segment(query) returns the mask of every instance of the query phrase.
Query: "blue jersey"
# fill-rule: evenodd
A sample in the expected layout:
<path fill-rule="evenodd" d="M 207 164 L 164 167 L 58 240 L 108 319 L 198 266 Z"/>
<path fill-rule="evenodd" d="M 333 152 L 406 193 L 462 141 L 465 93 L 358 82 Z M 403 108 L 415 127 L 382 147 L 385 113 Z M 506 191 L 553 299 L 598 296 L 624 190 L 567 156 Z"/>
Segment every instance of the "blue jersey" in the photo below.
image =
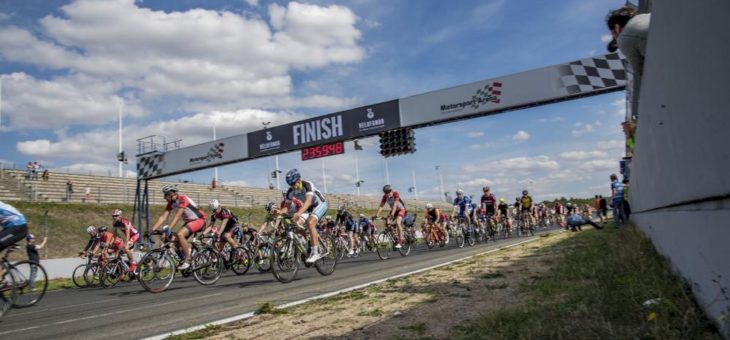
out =
<path fill-rule="evenodd" d="M 573 225 L 578 226 L 584 224 L 585 224 L 585 222 L 582 216 L 576 213 L 576 214 L 569 215 L 567 218 L 567 222 L 569 225 Z"/>
<path fill-rule="evenodd" d="M 454 205 L 459 207 L 459 213 L 460 215 L 464 215 L 466 211 L 466 213 L 470 213 L 472 209 L 472 205 L 471 200 L 468 196 L 465 196 L 460 199 L 458 197 L 454 199 Z"/>
<path fill-rule="evenodd" d="M 367 228 L 369 227 L 371 223 L 369 219 L 365 218 L 360 218 L 359 220 L 359 224 L 362 229 Z"/>
<path fill-rule="evenodd" d="M 13 228 L 21 226 L 26 224 L 26 220 L 23 214 L 13 207 L 1 201 L 0 202 L 0 226 L 4 228 Z"/>

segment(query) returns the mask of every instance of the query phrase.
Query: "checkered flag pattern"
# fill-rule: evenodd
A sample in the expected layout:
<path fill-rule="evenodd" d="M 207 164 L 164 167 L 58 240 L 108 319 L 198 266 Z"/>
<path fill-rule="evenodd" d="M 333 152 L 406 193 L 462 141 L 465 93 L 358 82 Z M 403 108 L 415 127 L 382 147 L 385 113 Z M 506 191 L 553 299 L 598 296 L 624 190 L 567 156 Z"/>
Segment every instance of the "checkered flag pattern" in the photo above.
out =
<path fill-rule="evenodd" d="M 137 170 L 138 178 L 147 178 L 161 174 L 164 167 L 164 161 L 163 154 L 156 154 L 145 157 L 141 157 L 137 163 Z"/>
<path fill-rule="evenodd" d="M 471 105 L 472 109 L 478 109 L 481 104 L 488 102 L 499 103 L 500 101 L 499 97 L 501 94 L 501 90 L 502 82 L 494 82 L 491 84 L 487 84 L 483 89 L 479 89 L 473 97 L 473 102 Z"/>
<path fill-rule="evenodd" d="M 613 53 L 598 57 L 582 59 L 568 64 L 559 66 L 559 71 L 562 83 L 567 90 L 569 94 L 575 94 L 594 91 L 598 89 L 620 86 L 625 86 L 627 78 L 624 63 L 618 53 Z"/>

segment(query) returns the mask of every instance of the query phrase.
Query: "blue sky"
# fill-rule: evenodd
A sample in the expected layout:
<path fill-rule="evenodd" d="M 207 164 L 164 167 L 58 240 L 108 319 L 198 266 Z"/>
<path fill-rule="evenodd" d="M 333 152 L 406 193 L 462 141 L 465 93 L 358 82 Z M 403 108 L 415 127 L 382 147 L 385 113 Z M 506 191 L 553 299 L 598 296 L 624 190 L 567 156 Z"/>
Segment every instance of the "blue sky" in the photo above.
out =
<path fill-rule="evenodd" d="M 606 35 L 603 19 L 608 10 L 622 5 L 624 1 L 432 1 L 366 0 L 297 2 L 252 0 L 212 1 L 0 1 L 0 74 L 3 80 L 0 163 L 20 165 L 35 159 L 51 169 L 116 174 L 117 119 L 120 102 L 125 116 L 124 148 L 133 155 L 137 138 L 155 134 L 182 139 L 186 146 L 210 140 L 215 123 L 219 138 L 259 129 L 261 120 L 280 124 L 293 120 L 583 58 L 605 53 Z M 446 191 L 453 192 L 458 186 L 475 195 L 487 183 L 498 196 L 513 197 L 526 187 L 538 199 L 606 194 L 608 174 L 616 172 L 622 151 L 623 92 L 594 97 L 416 130 L 417 154 L 388 159 L 390 182 L 405 194 L 415 171 L 420 196 L 435 198 L 438 194 L 438 176 L 433 166 L 440 165 Z M 358 153 L 363 193 L 377 194 L 385 181 L 385 163 L 378 153 L 377 139 L 364 140 L 365 150 Z M 274 167 L 273 159 L 262 159 L 219 168 L 220 180 L 233 184 L 268 186 L 267 172 Z M 328 191 L 354 193 L 354 160 L 351 146 L 346 154 L 325 159 Z M 280 156 L 281 169 L 299 168 L 320 187 L 324 187 L 320 160 L 301 162 L 297 153 Z M 211 181 L 212 169 L 175 177 L 202 182 Z M 130 176 L 135 162 L 129 162 Z"/>

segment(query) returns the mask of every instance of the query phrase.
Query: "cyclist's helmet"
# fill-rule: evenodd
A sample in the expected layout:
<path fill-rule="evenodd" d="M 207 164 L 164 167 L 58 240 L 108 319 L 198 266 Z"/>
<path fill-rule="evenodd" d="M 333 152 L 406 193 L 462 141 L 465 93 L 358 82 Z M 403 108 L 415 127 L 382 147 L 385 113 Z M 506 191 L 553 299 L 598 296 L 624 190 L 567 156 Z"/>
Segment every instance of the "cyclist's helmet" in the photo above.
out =
<path fill-rule="evenodd" d="M 382 191 L 386 194 L 390 193 L 392 190 L 392 186 L 388 184 L 386 185 L 382 188 Z"/>
<path fill-rule="evenodd" d="M 219 201 L 216 199 L 214 199 L 209 202 L 209 207 L 211 211 L 215 211 L 220 205 Z"/>
<path fill-rule="evenodd" d="M 113 210 L 112 215 L 114 217 L 121 216 L 122 214 L 122 210 L 118 209 L 114 209 L 116 210 Z"/>
<path fill-rule="evenodd" d="M 427 203 L 425 206 L 426 209 L 429 210 L 429 211 L 434 209 L 433 204 L 431 203 Z"/>
<path fill-rule="evenodd" d="M 457 189 L 456 191 L 456 195 L 463 195 L 464 193 L 462 189 Z"/>
<path fill-rule="evenodd" d="M 483 186 L 483 192 L 487 192 L 490 191 L 490 187 L 489 186 L 485 186 L 484 188 Z"/>
<path fill-rule="evenodd" d="M 519 201 L 520 199 L 520 197 L 516 197 L 515 201 Z"/>
<path fill-rule="evenodd" d="M 176 186 L 172 185 L 165 185 L 162 189 L 163 194 L 165 194 L 165 195 L 171 192 L 175 192 L 175 194 L 178 190 Z"/>
<path fill-rule="evenodd" d="M 522 193 L 522 195 L 527 195 L 528 193 L 528 191 L 527 190 L 523 190 Z"/>
<path fill-rule="evenodd" d="M 28 233 L 25 238 L 27 242 L 28 241 L 29 241 L 35 238 L 35 236 L 33 234 L 29 233 Z"/>
<path fill-rule="evenodd" d="M 346 207 L 345 205 L 341 205 L 339 206 L 337 211 L 341 213 L 346 211 Z"/>
<path fill-rule="evenodd" d="M 99 226 L 97 230 L 98 233 L 102 233 L 107 231 L 107 227 L 105 226 Z"/>
<path fill-rule="evenodd" d="M 499 200 L 501 203 L 505 202 L 505 199 L 504 198 L 500 198 Z"/>
<path fill-rule="evenodd" d="M 365 214 L 361 213 L 359 215 L 360 218 L 366 218 Z"/>
<path fill-rule="evenodd" d="M 273 210 L 275 206 L 275 203 L 273 202 L 269 202 L 265 205 L 265 209 L 267 212 L 271 212 L 271 210 Z"/>
<path fill-rule="evenodd" d="M 87 235 L 88 234 L 95 234 L 96 232 L 96 228 L 92 225 L 91 225 L 86 228 Z"/>
<path fill-rule="evenodd" d="M 289 171 L 288 171 L 286 175 L 286 181 L 289 186 L 293 185 L 298 181 L 301 179 L 301 175 L 297 169 L 293 169 Z"/>

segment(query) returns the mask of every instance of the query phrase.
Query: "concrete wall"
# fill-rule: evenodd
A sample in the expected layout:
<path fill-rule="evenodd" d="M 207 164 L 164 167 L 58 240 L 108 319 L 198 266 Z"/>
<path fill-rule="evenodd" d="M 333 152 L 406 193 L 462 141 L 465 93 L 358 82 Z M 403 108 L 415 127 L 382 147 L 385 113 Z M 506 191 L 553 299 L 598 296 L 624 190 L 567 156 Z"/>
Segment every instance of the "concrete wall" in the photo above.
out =
<path fill-rule="evenodd" d="M 652 240 L 659 251 L 669 258 L 676 270 L 689 282 L 699 302 L 713 319 L 717 321 L 726 337 L 730 336 L 730 302 L 719 290 L 725 288 L 730 296 L 730 145 L 730 111 L 727 106 L 730 101 L 730 0 L 707 0 L 699 2 L 682 0 L 668 0 L 653 3 L 651 24 L 638 115 L 636 143 L 631 176 L 631 195 L 632 210 L 639 212 L 631 216 Z"/>

